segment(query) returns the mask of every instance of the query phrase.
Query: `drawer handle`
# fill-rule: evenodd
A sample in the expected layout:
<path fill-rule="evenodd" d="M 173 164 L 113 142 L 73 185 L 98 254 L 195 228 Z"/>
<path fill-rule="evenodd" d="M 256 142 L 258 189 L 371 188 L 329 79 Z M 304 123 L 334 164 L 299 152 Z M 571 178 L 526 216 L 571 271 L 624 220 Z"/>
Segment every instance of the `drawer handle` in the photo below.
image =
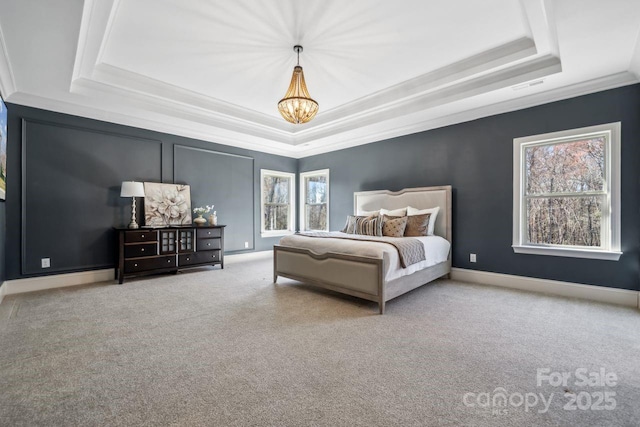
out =
<path fill-rule="evenodd" d="M 208 243 L 207 246 L 210 246 L 212 244 Z"/>
<path fill-rule="evenodd" d="M 135 262 L 134 267 L 137 267 L 139 265 L 136 263 Z"/>
<path fill-rule="evenodd" d="M 141 248 L 141 252 L 144 252 L 146 250 L 143 248 Z"/>
<path fill-rule="evenodd" d="M 189 261 L 191 259 L 187 257 L 186 260 Z"/>
<path fill-rule="evenodd" d="M 210 235 L 211 233 L 209 230 L 208 234 Z"/>
<path fill-rule="evenodd" d="M 141 237 L 144 238 L 145 236 L 146 235 L 142 234 Z"/>
<path fill-rule="evenodd" d="M 171 263 L 171 260 L 167 260 L 168 263 Z"/>

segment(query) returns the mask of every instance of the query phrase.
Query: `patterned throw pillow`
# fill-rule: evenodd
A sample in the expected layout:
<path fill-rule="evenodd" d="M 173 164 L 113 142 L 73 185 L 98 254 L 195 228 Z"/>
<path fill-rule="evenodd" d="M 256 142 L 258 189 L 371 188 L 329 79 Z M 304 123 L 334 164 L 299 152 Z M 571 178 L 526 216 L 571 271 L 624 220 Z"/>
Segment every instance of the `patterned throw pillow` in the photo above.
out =
<path fill-rule="evenodd" d="M 363 232 L 357 232 L 358 226 L 361 231 L 363 226 L 362 223 L 366 220 L 374 218 L 378 218 L 378 215 L 372 216 L 348 215 L 346 223 L 341 232 L 351 234 L 366 234 Z M 378 235 L 376 234 L 370 234 L 373 235 Z"/>
<path fill-rule="evenodd" d="M 346 221 L 345 226 L 340 231 L 344 233 L 354 234 L 353 233 L 353 232 L 355 225 L 355 220 L 356 216 L 352 215 L 348 215 Z"/>
<path fill-rule="evenodd" d="M 428 236 L 428 231 L 429 221 L 431 214 L 427 213 L 425 214 L 408 216 L 404 236 Z"/>
<path fill-rule="evenodd" d="M 408 217 L 404 216 L 400 217 L 384 215 L 383 218 L 383 227 L 382 232 L 383 236 L 394 237 L 403 237 L 407 223 Z"/>
<path fill-rule="evenodd" d="M 372 236 L 382 236 L 382 219 L 377 216 L 363 217 L 357 216 L 355 220 L 355 225 L 353 234 L 365 235 Z"/>

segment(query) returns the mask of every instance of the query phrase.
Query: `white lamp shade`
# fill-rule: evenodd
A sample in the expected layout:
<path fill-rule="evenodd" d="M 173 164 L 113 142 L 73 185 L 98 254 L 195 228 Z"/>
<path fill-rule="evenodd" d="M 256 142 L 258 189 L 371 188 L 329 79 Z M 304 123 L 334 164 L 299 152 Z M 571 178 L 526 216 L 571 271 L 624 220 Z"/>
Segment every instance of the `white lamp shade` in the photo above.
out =
<path fill-rule="evenodd" d="M 142 182 L 124 181 L 122 184 L 120 197 L 144 197 L 145 195 L 144 190 L 144 186 Z"/>

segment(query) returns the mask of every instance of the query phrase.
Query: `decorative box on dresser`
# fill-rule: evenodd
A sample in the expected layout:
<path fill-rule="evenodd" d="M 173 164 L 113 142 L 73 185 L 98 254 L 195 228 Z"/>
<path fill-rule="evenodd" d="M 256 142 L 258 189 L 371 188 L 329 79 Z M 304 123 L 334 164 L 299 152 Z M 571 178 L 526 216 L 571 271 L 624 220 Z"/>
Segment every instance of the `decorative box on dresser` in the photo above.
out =
<path fill-rule="evenodd" d="M 143 228 L 139 229 L 117 228 L 118 237 L 118 261 L 116 267 L 116 276 L 121 285 L 125 277 L 161 273 L 175 273 L 181 269 L 206 265 L 219 265 L 224 268 L 224 224 L 214 226 L 187 226 L 160 228 Z"/>

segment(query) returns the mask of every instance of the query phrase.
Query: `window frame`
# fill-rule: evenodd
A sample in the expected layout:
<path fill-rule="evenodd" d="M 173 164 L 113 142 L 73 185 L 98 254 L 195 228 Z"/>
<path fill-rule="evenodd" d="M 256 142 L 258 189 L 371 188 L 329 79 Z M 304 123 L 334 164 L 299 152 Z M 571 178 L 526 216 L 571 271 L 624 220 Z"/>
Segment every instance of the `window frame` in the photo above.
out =
<path fill-rule="evenodd" d="M 261 237 L 273 237 L 289 235 L 295 233 L 296 221 L 296 205 L 295 201 L 296 193 L 296 174 L 294 173 L 264 169 L 260 169 L 260 199 L 261 207 L 260 211 Z M 265 176 L 271 176 L 289 178 L 290 185 L 289 192 L 289 198 L 288 225 L 287 230 L 265 230 L 265 210 L 264 187 L 264 180 Z"/>
<path fill-rule="evenodd" d="M 621 249 L 621 227 L 620 204 L 621 196 L 620 165 L 621 159 L 620 152 L 621 122 L 611 123 L 537 135 L 517 138 L 513 139 L 513 238 L 512 247 L 515 253 L 597 259 L 618 261 L 622 254 Z M 605 159 L 605 203 L 602 208 L 601 233 L 601 246 L 597 248 L 563 245 L 533 244 L 526 241 L 527 232 L 526 203 L 527 199 L 525 189 L 526 181 L 525 148 L 537 145 L 541 146 L 573 141 L 602 135 L 606 136 Z"/>
<path fill-rule="evenodd" d="M 330 231 L 329 220 L 330 186 L 330 169 L 322 169 L 320 170 L 311 171 L 300 173 L 300 216 L 299 221 L 300 227 L 300 231 Z M 326 229 L 322 230 L 306 230 L 306 191 L 305 178 L 313 176 L 319 176 L 321 175 L 326 175 L 327 189 L 326 199 L 327 211 Z"/>

